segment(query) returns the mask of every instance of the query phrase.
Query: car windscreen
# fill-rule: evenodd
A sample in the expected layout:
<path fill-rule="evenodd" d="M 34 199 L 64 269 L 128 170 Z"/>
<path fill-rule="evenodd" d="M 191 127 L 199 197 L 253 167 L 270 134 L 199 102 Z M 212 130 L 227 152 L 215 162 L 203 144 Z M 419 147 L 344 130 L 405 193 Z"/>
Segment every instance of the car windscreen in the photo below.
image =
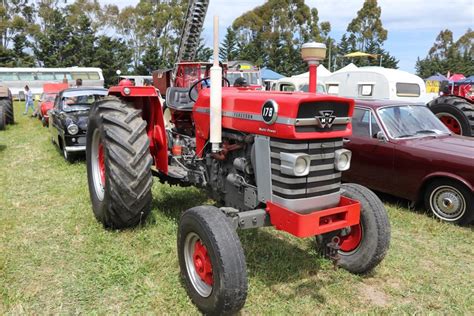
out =
<path fill-rule="evenodd" d="M 62 107 L 65 112 L 72 111 L 76 111 L 87 110 L 98 100 L 104 97 L 106 94 L 92 94 L 86 95 L 78 93 L 70 93 L 63 95 L 62 102 Z"/>
<path fill-rule="evenodd" d="M 378 113 L 381 120 L 392 138 L 400 138 L 415 137 L 430 136 L 442 134 L 449 134 L 450 132 L 442 122 L 425 106 L 421 105 L 405 105 L 401 106 L 395 106 L 385 107 L 378 109 Z"/>

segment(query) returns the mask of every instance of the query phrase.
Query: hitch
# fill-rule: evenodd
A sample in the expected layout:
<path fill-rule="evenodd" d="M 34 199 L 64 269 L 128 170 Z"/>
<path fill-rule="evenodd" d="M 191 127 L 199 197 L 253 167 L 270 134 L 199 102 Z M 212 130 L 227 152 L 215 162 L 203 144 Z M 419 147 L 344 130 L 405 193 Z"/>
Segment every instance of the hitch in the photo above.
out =
<path fill-rule="evenodd" d="M 340 256 L 338 252 L 340 248 L 339 243 L 340 243 L 340 239 L 338 236 L 334 236 L 331 240 L 331 241 L 327 243 L 328 252 L 327 253 L 328 258 L 333 262 L 334 270 L 336 270 L 337 269 L 340 258 Z"/>

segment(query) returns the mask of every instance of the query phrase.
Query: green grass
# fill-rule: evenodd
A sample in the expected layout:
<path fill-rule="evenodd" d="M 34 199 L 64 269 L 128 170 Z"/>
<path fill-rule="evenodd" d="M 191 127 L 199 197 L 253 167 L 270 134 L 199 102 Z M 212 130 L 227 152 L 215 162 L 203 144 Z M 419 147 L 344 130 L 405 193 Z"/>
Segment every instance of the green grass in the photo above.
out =
<path fill-rule="evenodd" d="M 83 160 L 69 165 L 50 142 L 47 129 L 43 128 L 38 120 L 21 115 L 22 107 L 16 103 L 17 124 L 0 133 L 0 314 L 74 314 L 143 313 L 197 314 L 180 281 L 176 250 L 177 219 L 182 210 L 209 201 L 198 189 L 171 187 L 154 182 L 153 190 L 154 201 L 152 213 L 145 227 L 121 232 L 104 230 L 92 215 L 86 179 L 86 167 Z M 417 313 L 468 314 L 474 311 L 474 241 L 472 227 L 464 228 L 442 223 L 421 212 L 412 212 L 394 204 L 386 204 L 392 227 L 392 241 L 387 257 L 371 275 L 364 277 L 353 275 L 341 269 L 334 271 L 330 262 L 321 258 L 313 251 L 310 238 L 301 240 L 270 228 L 239 232 L 247 260 L 249 279 L 249 293 L 243 314 L 381 313 Z"/>

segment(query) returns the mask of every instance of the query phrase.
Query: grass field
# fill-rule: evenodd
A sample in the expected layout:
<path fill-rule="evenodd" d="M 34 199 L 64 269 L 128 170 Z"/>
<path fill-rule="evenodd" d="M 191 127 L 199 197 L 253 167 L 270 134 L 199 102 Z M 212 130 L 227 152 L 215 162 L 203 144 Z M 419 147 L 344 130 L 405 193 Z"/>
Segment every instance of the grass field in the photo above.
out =
<path fill-rule="evenodd" d="M 104 230 L 93 216 L 89 200 L 84 159 L 72 164 L 67 163 L 49 140 L 47 129 L 43 128 L 38 120 L 21 115 L 20 103 L 16 105 L 17 124 L 0 133 L 0 314 L 89 314 L 144 313 L 194 314 L 198 313 L 188 298 L 180 280 L 176 249 L 177 220 L 181 211 L 192 206 L 211 202 L 198 189 L 172 187 L 155 182 L 153 189 L 154 200 L 152 214 L 144 227 L 121 232 Z M 472 227 L 464 228 L 442 223 L 423 213 L 410 211 L 392 201 L 386 203 L 392 227 L 392 241 L 387 257 L 372 274 L 364 277 L 353 275 L 341 269 L 334 271 L 331 263 L 315 254 L 310 239 L 300 240 L 270 228 L 239 232 L 247 260 L 249 279 L 249 293 L 243 314 L 298 314 L 307 315 L 321 313 L 411 313 L 470 314 L 474 311 L 474 237 Z"/>

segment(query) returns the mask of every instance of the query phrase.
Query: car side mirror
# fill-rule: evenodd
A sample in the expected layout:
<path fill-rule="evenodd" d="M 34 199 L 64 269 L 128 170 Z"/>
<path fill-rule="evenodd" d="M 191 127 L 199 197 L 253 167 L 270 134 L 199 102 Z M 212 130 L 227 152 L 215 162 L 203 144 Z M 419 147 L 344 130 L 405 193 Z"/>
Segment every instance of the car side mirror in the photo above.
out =
<path fill-rule="evenodd" d="M 380 142 L 386 143 L 387 142 L 387 138 L 386 137 L 382 131 L 378 131 L 380 132 L 377 132 L 375 136 L 379 141 Z"/>

